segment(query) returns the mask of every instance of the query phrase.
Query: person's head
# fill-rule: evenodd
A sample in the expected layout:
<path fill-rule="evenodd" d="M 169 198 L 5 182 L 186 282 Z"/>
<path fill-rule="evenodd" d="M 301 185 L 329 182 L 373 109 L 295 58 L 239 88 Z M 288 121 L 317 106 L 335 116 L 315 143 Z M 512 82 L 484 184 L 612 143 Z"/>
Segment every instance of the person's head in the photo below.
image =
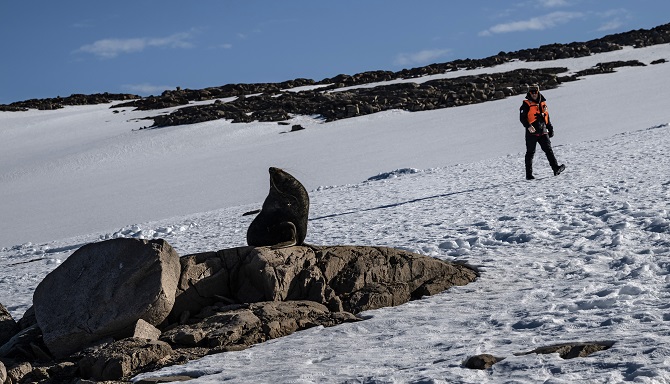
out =
<path fill-rule="evenodd" d="M 528 94 L 534 100 L 538 98 L 539 94 L 539 85 L 535 84 L 528 86 Z"/>

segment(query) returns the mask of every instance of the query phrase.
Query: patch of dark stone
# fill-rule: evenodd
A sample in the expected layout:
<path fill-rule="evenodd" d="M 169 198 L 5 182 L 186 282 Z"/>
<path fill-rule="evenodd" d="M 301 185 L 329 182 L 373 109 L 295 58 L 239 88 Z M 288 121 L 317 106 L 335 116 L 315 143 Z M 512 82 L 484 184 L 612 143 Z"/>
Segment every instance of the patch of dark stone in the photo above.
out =
<path fill-rule="evenodd" d="M 539 70 L 521 69 L 503 73 L 497 73 L 478 76 L 465 76 L 449 79 L 437 79 L 418 84 L 413 82 L 378 86 L 369 88 L 358 88 L 345 91 L 327 92 L 316 90 L 297 92 L 283 92 L 278 95 L 261 94 L 237 99 L 229 102 L 183 107 L 171 113 L 147 118 L 154 121 L 152 128 L 188 124 L 220 119 L 227 119 L 233 122 L 250 122 L 254 121 L 279 122 L 289 119 L 291 115 L 318 115 L 327 121 L 332 121 L 394 109 L 403 109 L 409 111 L 421 111 L 458 106 L 500 99 L 510 96 L 525 93 L 527 83 L 538 83 L 544 89 L 556 88 L 560 83 L 557 74 L 567 71 L 567 68 L 545 68 Z"/>
<path fill-rule="evenodd" d="M 220 119 L 228 119 L 234 123 L 245 122 L 277 122 L 282 124 L 293 115 L 318 115 L 326 121 L 332 121 L 375 113 L 393 109 L 400 109 L 412 112 L 446 108 L 490 101 L 525 93 L 527 84 L 537 84 L 543 89 L 552 89 L 565 82 L 575 81 L 584 76 L 614 72 L 615 68 L 626 66 L 646 66 L 637 60 L 600 63 L 593 67 L 568 76 L 559 76 L 560 73 L 567 72 L 567 68 L 520 69 L 508 72 L 432 80 L 420 84 L 412 82 L 329 92 L 322 89 L 298 92 L 284 92 L 277 94 L 261 94 L 242 98 L 226 103 L 218 102 L 213 104 L 185 107 L 171 113 L 146 118 L 153 121 L 151 128 L 189 124 Z"/>
<path fill-rule="evenodd" d="M 532 354 L 558 354 L 560 358 L 565 359 L 583 358 L 597 352 L 609 349 L 616 343 L 612 341 L 605 341 L 603 342 L 585 342 L 563 343 L 537 348 L 529 352 L 515 353 L 514 356 L 520 356 Z M 465 361 L 464 366 L 470 369 L 477 369 L 482 370 L 491 368 L 495 364 L 505 359 L 504 357 L 499 357 L 489 354 L 481 354 L 472 356 Z"/>
<path fill-rule="evenodd" d="M 32 99 L 24 101 L 12 103 L 8 105 L 4 105 L 0 104 L 0 111 L 27 111 L 28 109 L 49 110 L 53 110 L 63 108 L 67 106 L 92 105 L 109 103 L 113 101 L 136 99 L 140 99 L 139 95 L 124 94 L 100 93 L 98 94 L 85 95 L 83 94 L 74 94 L 67 97 L 60 97 L 44 99 Z"/>

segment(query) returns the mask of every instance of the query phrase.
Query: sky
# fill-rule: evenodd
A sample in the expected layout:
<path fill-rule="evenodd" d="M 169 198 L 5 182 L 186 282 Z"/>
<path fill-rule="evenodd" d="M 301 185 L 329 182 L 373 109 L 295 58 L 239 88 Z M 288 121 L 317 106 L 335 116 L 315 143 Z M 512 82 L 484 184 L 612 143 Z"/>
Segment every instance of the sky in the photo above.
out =
<path fill-rule="evenodd" d="M 0 48 L 3 58 L 0 62 L 0 103 L 69 95 L 76 93 L 130 93 L 146 96 L 177 87 L 195 89 L 234 83 L 280 82 L 297 78 L 320 80 L 342 74 L 352 74 L 374 70 L 398 70 L 459 59 L 488 57 L 502 51 L 513 51 L 547 44 L 586 41 L 606 35 L 642 28 L 646 29 L 670 22 L 670 2 L 663 0 L 514 0 L 510 1 L 376 0 L 317 1 L 313 0 L 207 0 L 191 1 L 160 0 L 106 2 L 79 0 L 60 2 L 28 0 L 0 0 Z"/>

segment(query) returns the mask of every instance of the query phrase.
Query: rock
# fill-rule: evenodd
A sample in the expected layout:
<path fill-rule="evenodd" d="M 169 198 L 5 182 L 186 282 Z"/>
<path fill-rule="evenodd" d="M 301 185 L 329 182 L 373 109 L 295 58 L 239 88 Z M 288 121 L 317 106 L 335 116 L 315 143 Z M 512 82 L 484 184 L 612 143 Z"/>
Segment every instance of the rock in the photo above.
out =
<path fill-rule="evenodd" d="M 504 360 L 504 358 L 500 358 L 489 354 L 482 354 L 470 357 L 464 364 L 465 367 L 471 369 L 477 369 L 482 370 L 490 368 L 495 364 L 500 361 Z"/>
<path fill-rule="evenodd" d="M 66 361 L 49 366 L 43 366 L 33 367 L 32 371 L 25 375 L 22 380 L 23 383 L 71 383 L 78 373 L 79 368 L 75 363 Z"/>
<path fill-rule="evenodd" d="M 410 300 L 441 292 L 454 285 L 464 285 L 476 279 L 478 273 L 466 266 L 453 264 L 429 257 L 387 247 L 343 246 L 324 247 L 310 246 L 295 246 L 280 249 L 241 247 L 185 256 L 180 259 L 182 270 L 174 306 L 168 321 L 173 324 L 182 318 L 182 313 L 197 314 L 201 309 L 217 302 L 236 303 L 250 303 L 266 301 L 309 300 L 328 306 L 332 311 L 345 311 L 355 313 L 365 310 L 401 304 Z"/>
<path fill-rule="evenodd" d="M 30 327 L 37 324 L 37 321 L 35 317 L 34 306 L 30 306 L 26 311 L 23 316 L 18 322 L 18 324 L 22 330 Z"/>
<path fill-rule="evenodd" d="M 0 357 L 20 357 L 32 360 L 38 358 L 44 359 L 47 355 L 43 356 L 44 351 L 41 351 L 39 345 L 42 332 L 36 324 L 20 331 L 0 347 Z M 51 358 L 47 357 L 48 361 Z M 37 349 L 36 352 L 32 350 Z"/>
<path fill-rule="evenodd" d="M 58 358 L 65 357 L 87 346 L 94 341 L 108 337 L 123 337 L 131 334 L 139 318 L 153 325 L 161 323 L 167 316 L 172 308 L 180 270 L 179 257 L 170 245 L 163 240 L 112 239 L 107 241 L 85 245 L 74 253 L 53 271 L 46 276 L 36 289 L 33 300 L 37 322 L 44 335 L 44 342 L 54 356 Z"/>
<path fill-rule="evenodd" d="M 465 285 L 475 280 L 478 273 L 467 266 L 448 263 L 437 259 L 401 250 L 384 247 L 367 247 L 342 246 L 318 248 L 318 266 L 327 285 L 342 302 L 344 310 L 354 313 L 389 306 L 399 305 L 413 299 L 417 299 L 426 294 L 441 292 L 455 285 Z M 312 290 L 319 287 L 319 279 L 314 279 L 315 285 Z M 328 289 L 323 289 L 324 295 L 328 294 Z"/>
<path fill-rule="evenodd" d="M 585 357 L 593 353 L 611 348 L 616 343 L 612 341 L 607 341 L 603 342 L 585 342 L 563 343 L 544 347 L 540 347 L 528 352 L 514 354 L 516 355 L 541 354 L 547 354 L 558 353 L 561 358 L 566 359 L 570 359 L 580 357 Z"/>
<path fill-rule="evenodd" d="M 33 369 L 31 364 L 27 362 L 22 362 L 8 369 L 7 370 L 7 376 L 6 383 L 20 383 L 24 377 L 30 373 Z"/>
<path fill-rule="evenodd" d="M 149 323 L 141 319 L 139 319 L 136 324 L 134 330 L 133 334 L 131 337 L 140 339 L 157 340 L 161 336 L 161 331 Z"/>
<path fill-rule="evenodd" d="M 3 362 L 1 360 L 0 362 L 0 384 L 5 383 L 7 378 L 7 371 L 5 366 Z"/>
<path fill-rule="evenodd" d="M 90 105 L 108 103 L 115 100 L 122 100 L 139 99 L 140 96 L 128 94 L 120 94 L 100 93 L 90 95 L 76 94 L 66 97 L 60 97 L 44 99 L 32 99 L 24 101 L 12 103 L 8 105 L 0 105 L 0 110 L 7 111 L 25 111 L 30 108 L 42 110 L 49 110 L 62 108 L 65 106 L 86 105 Z"/>
<path fill-rule="evenodd" d="M 345 312 L 335 313 L 328 310 L 324 305 L 309 301 L 274 302 L 262 302 L 245 305 L 222 306 L 206 309 L 201 315 L 202 320 L 185 325 L 178 326 L 163 333 L 161 340 L 177 347 L 199 347 L 204 348 L 204 353 L 220 352 L 231 348 L 242 349 L 267 340 L 285 336 L 300 330 L 317 326 L 332 326 L 346 322 L 359 321 L 354 315 Z"/>
<path fill-rule="evenodd" d="M 79 360 L 79 366 L 82 378 L 98 380 L 126 380 L 137 374 L 150 369 L 158 362 L 171 354 L 173 350 L 167 343 L 160 341 L 129 338 L 88 350 L 83 353 L 84 357 Z"/>
<path fill-rule="evenodd" d="M 21 330 L 19 325 L 13 318 L 7 309 L 0 302 L 0 346 L 4 344 Z"/>
<path fill-rule="evenodd" d="M 161 377 L 157 377 L 141 379 L 134 382 L 136 384 L 153 384 L 160 383 L 181 382 L 195 379 L 193 377 L 185 376 L 163 376 Z"/>

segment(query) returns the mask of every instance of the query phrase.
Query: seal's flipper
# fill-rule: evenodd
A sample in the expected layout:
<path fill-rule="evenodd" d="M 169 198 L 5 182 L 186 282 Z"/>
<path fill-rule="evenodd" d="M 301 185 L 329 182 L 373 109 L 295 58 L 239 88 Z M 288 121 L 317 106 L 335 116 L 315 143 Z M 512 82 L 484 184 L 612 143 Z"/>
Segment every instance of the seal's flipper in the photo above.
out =
<path fill-rule="evenodd" d="M 274 249 L 283 248 L 296 245 L 297 241 L 296 237 L 297 231 L 295 224 L 289 221 L 285 221 L 278 224 L 275 228 L 278 230 L 281 241 L 279 243 L 271 245 L 271 248 Z"/>
<path fill-rule="evenodd" d="M 295 240 L 291 241 L 289 241 L 280 243 L 269 247 L 271 248 L 269 249 L 274 249 L 272 250 L 285 248 L 289 247 L 297 245 L 296 244 Z"/>

